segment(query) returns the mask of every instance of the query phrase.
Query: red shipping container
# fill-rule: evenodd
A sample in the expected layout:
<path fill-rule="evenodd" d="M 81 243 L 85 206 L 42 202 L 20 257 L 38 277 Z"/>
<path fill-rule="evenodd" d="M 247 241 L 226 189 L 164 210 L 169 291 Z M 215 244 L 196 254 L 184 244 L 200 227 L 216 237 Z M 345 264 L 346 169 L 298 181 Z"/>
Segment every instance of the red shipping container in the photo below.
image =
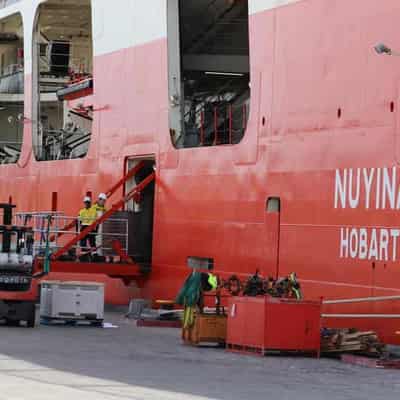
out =
<path fill-rule="evenodd" d="M 227 346 L 229 350 L 244 351 L 256 351 L 263 354 L 269 350 L 312 352 L 320 355 L 321 302 L 309 301 L 301 301 L 289 299 L 280 299 L 267 296 L 268 297 L 234 297 L 230 298 L 227 329 Z"/>

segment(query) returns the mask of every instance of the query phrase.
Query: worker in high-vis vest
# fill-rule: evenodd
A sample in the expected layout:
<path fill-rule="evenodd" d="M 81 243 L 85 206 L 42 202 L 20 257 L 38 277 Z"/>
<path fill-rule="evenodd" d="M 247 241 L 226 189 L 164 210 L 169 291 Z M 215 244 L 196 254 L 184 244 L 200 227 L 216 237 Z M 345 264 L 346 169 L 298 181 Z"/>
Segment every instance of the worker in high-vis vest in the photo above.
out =
<path fill-rule="evenodd" d="M 209 292 L 217 289 L 218 287 L 218 277 L 215 275 L 211 273 L 205 272 L 203 272 L 199 275 L 201 275 L 201 290 L 204 292 Z"/>
<path fill-rule="evenodd" d="M 90 197 L 86 196 L 83 200 L 84 204 L 84 208 L 80 210 L 78 219 L 79 223 L 79 229 L 81 233 L 84 230 L 89 226 L 95 222 L 96 218 L 96 213 L 92 206 L 92 202 Z M 80 243 L 80 247 L 84 250 L 88 249 L 87 245 L 89 242 L 89 248 L 96 248 L 96 238 L 95 233 L 91 232 L 81 239 Z"/>
<path fill-rule="evenodd" d="M 104 193 L 100 193 L 97 202 L 91 207 L 94 211 L 96 217 L 94 218 L 99 219 L 103 215 L 107 211 L 105 206 L 107 199 L 107 195 Z M 99 256 L 103 256 L 103 247 L 102 249 L 103 243 L 103 227 L 101 223 L 97 228 L 96 233 L 96 241 L 97 255 Z"/>
<path fill-rule="evenodd" d="M 208 283 L 212 289 L 212 290 L 216 290 L 218 287 L 218 277 L 210 273 L 208 275 Z"/>
<path fill-rule="evenodd" d="M 97 202 L 91 207 L 96 210 L 97 216 L 98 218 L 102 216 L 107 210 L 106 209 L 105 204 L 107 200 L 107 195 L 104 193 L 100 193 L 97 201 Z"/>

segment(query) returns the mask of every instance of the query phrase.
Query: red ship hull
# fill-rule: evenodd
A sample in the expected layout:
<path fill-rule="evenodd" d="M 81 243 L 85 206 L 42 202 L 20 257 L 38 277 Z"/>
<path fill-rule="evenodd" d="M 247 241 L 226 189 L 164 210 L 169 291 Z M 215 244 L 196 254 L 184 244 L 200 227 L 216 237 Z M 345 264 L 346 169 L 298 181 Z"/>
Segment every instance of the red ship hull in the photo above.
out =
<path fill-rule="evenodd" d="M 362 168 L 389 170 L 398 165 L 400 147 L 398 137 L 398 105 L 399 61 L 377 57 L 372 46 L 382 39 L 400 48 L 397 29 L 400 10 L 396 0 L 387 0 L 384 6 L 373 0 L 331 1 L 308 0 L 254 14 L 250 18 L 252 95 L 250 120 L 243 141 L 237 145 L 176 150 L 171 143 L 168 122 L 168 79 L 167 40 L 163 39 L 94 57 L 95 94 L 84 101 L 100 110 L 95 112 L 93 136 L 86 159 L 51 162 L 36 162 L 32 153 L 30 125 L 25 125 L 24 148 L 18 165 L 1 166 L 0 198 L 8 199 L 10 195 L 20 210 L 44 210 L 52 208 L 52 192 L 58 193 L 58 209 L 75 216 L 85 192 L 100 193 L 120 178 L 127 158 L 154 155 L 157 168 L 154 221 L 152 271 L 139 296 L 173 299 L 189 270 L 186 258 L 190 256 L 213 258 L 216 272 L 225 275 L 237 274 L 246 276 L 258 270 L 265 276 L 283 276 L 293 271 L 297 272 L 307 299 L 326 298 L 332 299 L 400 295 L 400 271 L 398 259 L 391 256 L 393 242 L 383 246 L 383 256 L 341 257 L 341 229 L 399 227 L 397 207 L 365 207 L 366 193 Z M 400 319 L 365 319 L 325 320 L 329 326 L 355 326 L 377 330 L 387 342 L 400 343 Z M 398 314 L 398 301 L 331 306 L 325 310 L 339 313 Z M 344 170 L 352 169 L 354 178 L 345 195 L 357 196 L 357 168 L 361 170 L 358 207 L 335 205 L 335 196 L 344 195 L 338 188 L 338 178 L 344 186 Z M 118 282 L 98 276 L 107 281 L 107 301 L 125 304 L 132 292 Z M 280 198 L 280 216 L 266 212 L 268 198 Z M 368 194 L 374 199 L 381 187 L 375 185 Z M 24 87 L 31 87 L 28 75 Z M 400 180 L 397 170 L 396 189 Z"/>

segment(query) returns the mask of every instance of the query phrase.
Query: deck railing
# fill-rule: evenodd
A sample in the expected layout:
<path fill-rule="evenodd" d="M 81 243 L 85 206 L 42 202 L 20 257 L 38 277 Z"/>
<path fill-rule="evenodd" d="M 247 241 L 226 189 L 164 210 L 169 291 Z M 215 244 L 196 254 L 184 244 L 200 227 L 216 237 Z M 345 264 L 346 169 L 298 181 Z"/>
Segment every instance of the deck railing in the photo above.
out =
<path fill-rule="evenodd" d="M 15 223 L 20 226 L 28 226 L 32 228 L 34 233 L 33 256 L 44 256 L 46 248 L 46 237 L 49 233 L 50 241 L 49 245 L 52 253 L 65 246 L 66 241 L 79 235 L 79 230 L 77 217 L 66 216 L 58 212 L 20 212 L 15 214 Z M 119 218 L 111 218 L 103 222 L 101 232 L 94 234 L 101 237 L 100 243 L 96 240 L 97 244 L 105 256 L 115 256 L 117 255 L 112 245 L 112 241 L 116 240 L 121 243 L 121 248 L 126 254 L 128 251 L 128 220 Z M 88 250 L 87 248 L 83 249 L 78 242 L 73 248 L 74 255 L 80 254 Z M 76 228 L 72 230 L 66 230 L 63 228 L 72 222 L 76 222 Z M 47 227 L 49 217 L 51 217 L 51 223 L 49 231 Z"/>
<path fill-rule="evenodd" d="M 20 1 L 21 0 L 0 0 L 0 9 L 3 8 L 7 7 L 16 3 Z"/>
<path fill-rule="evenodd" d="M 324 305 L 329 305 L 352 304 L 362 303 L 369 302 L 367 303 L 390 301 L 400 301 L 400 295 L 396 295 L 394 296 L 385 296 L 373 297 L 357 298 L 347 299 L 327 300 L 323 300 L 322 303 Z M 341 319 L 345 318 L 352 319 L 363 319 L 367 318 L 382 319 L 400 319 L 400 314 L 369 314 L 359 313 L 355 314 L 349 313 L 342 313 L 338 314 L 330 313 L 321 314 L 322 318 L 334 318 Z"/>

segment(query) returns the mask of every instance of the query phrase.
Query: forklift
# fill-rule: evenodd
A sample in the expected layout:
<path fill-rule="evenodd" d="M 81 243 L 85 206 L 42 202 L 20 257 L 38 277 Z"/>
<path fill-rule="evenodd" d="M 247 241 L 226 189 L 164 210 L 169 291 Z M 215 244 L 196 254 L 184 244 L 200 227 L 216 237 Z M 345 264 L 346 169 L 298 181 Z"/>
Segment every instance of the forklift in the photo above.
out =
<path fill-rule="evenodd" d="M 35 325 L 35 297 L 31 292 L 33 273 L 33 243 L 34 239 L 32 227 L 20 226 L 13 225 L 13 218 L 12 211 L 16 206 L 9 203 L 1 203 L 0 208 L 3 212 L 3 222 L 0 226 L 0 319 L 5 321 L 6 325 L 19 326 L 23 320 L 28 328 L 33 328 Z M 27 294 L 20 297 L 24 298 L 20 300 L 15 299 L 15 294 L 25 293 Z"/>

